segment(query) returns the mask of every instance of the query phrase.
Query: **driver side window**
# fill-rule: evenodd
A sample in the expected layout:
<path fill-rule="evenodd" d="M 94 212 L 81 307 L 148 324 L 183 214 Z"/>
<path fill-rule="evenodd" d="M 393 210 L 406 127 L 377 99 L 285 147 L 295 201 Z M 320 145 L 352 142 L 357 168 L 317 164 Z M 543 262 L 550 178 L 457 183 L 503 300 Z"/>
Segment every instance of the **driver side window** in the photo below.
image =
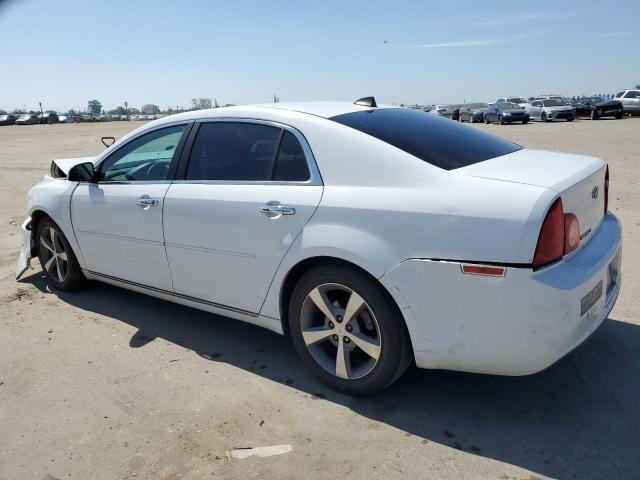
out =
<path fill-rule="evenodd" d="M 178 144 L 184 132 L 186 125 L 180 125 L 160 129 L 141 136 L 124 145 L 105 160 L 100 166 L 99 181 L 103 182 L 116 181 L 134 181 L 167 180 L 171 163 L 175 154 Z"/>

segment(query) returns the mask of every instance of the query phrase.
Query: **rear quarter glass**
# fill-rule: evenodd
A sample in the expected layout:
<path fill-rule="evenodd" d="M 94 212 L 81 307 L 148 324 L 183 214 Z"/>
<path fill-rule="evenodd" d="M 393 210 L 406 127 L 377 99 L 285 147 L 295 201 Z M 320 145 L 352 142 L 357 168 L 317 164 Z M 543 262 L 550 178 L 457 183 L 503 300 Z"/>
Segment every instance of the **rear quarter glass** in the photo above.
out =
<path fill-rule="evenodd" d="M 353 112 L 332 117 L 330 120 L 353 128 L 394 146 L 432 165 L 447 170 L 460 168 L 514 152 L 524 147 L 502 139 L 465 125 L 421 111 L 397 108 L 384 108 Z"/>

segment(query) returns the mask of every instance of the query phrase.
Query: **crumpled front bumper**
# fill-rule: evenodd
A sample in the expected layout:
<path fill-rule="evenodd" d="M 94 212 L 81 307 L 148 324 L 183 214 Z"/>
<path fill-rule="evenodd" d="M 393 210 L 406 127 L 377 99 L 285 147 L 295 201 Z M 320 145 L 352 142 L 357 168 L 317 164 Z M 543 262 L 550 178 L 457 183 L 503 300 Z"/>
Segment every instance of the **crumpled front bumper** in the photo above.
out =
<path fill-rule="evenodd" d="M 23 246 L 19 256 L 15 276 L 18 280 L 22 274 L 28 269 L 34 248 L 31 227 L 32 220 L 30 216 L 21 224 L 21 231 L 23 242 Z"/>

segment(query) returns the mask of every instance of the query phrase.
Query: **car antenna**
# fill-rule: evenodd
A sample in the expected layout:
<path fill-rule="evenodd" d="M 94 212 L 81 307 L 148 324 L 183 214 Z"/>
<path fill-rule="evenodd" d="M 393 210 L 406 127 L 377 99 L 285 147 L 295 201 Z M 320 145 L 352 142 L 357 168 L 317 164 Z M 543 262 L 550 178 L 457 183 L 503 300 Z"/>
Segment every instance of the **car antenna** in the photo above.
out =
<path fill-rule="evenodd" d="M 377 108 L 377 104 L 374 97 L 370 96 L 371 97 L 364 97 L 359 99 L 354 102 L 355 105 L 359 105 L 369 107 Z"/>

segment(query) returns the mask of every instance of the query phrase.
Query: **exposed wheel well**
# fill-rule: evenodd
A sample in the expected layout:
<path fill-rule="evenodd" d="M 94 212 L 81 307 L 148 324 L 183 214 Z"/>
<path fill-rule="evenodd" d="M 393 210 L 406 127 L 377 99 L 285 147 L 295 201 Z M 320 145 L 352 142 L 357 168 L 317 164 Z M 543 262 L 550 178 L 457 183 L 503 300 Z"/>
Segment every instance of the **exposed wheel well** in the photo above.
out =
<path fill-rule="evenodd" d="M 31 215 L 31 224 L 30 229 L 32 238 L 33 238 L 37 230 L 40 221 L 45 218 L 49 218 L 51 217 L 41 210 L 35 210 Z M 33 257 L 37 256 L 37 248 L 34 240 L 32 244 L 32 249 L 31 254 Z"/>
<path fill-rule="evenodd" d="M 283 283 L 280 296 L 280 316 L 284 333 L 289 336 L 288 317 L 288 307 L 291 296 L 296 284 L 305 272 L 319 265 L 330 264 L 338 264 L 350 267 L 358 271 L 371 279 L 379 286 L 381 291 L 386 295 L 396 307 L 401 316 L 400 309 L 391 295 L 378 279 L 364 269 L 353 263 L 336 257 L 325 256 L 313 257 L 304 260 L 295 265 L 288 273 Z M 410 337 L 407 330 L 407 336 L 410 342 Z M 404 327 L 407 328 L 403 320 Z"/>

